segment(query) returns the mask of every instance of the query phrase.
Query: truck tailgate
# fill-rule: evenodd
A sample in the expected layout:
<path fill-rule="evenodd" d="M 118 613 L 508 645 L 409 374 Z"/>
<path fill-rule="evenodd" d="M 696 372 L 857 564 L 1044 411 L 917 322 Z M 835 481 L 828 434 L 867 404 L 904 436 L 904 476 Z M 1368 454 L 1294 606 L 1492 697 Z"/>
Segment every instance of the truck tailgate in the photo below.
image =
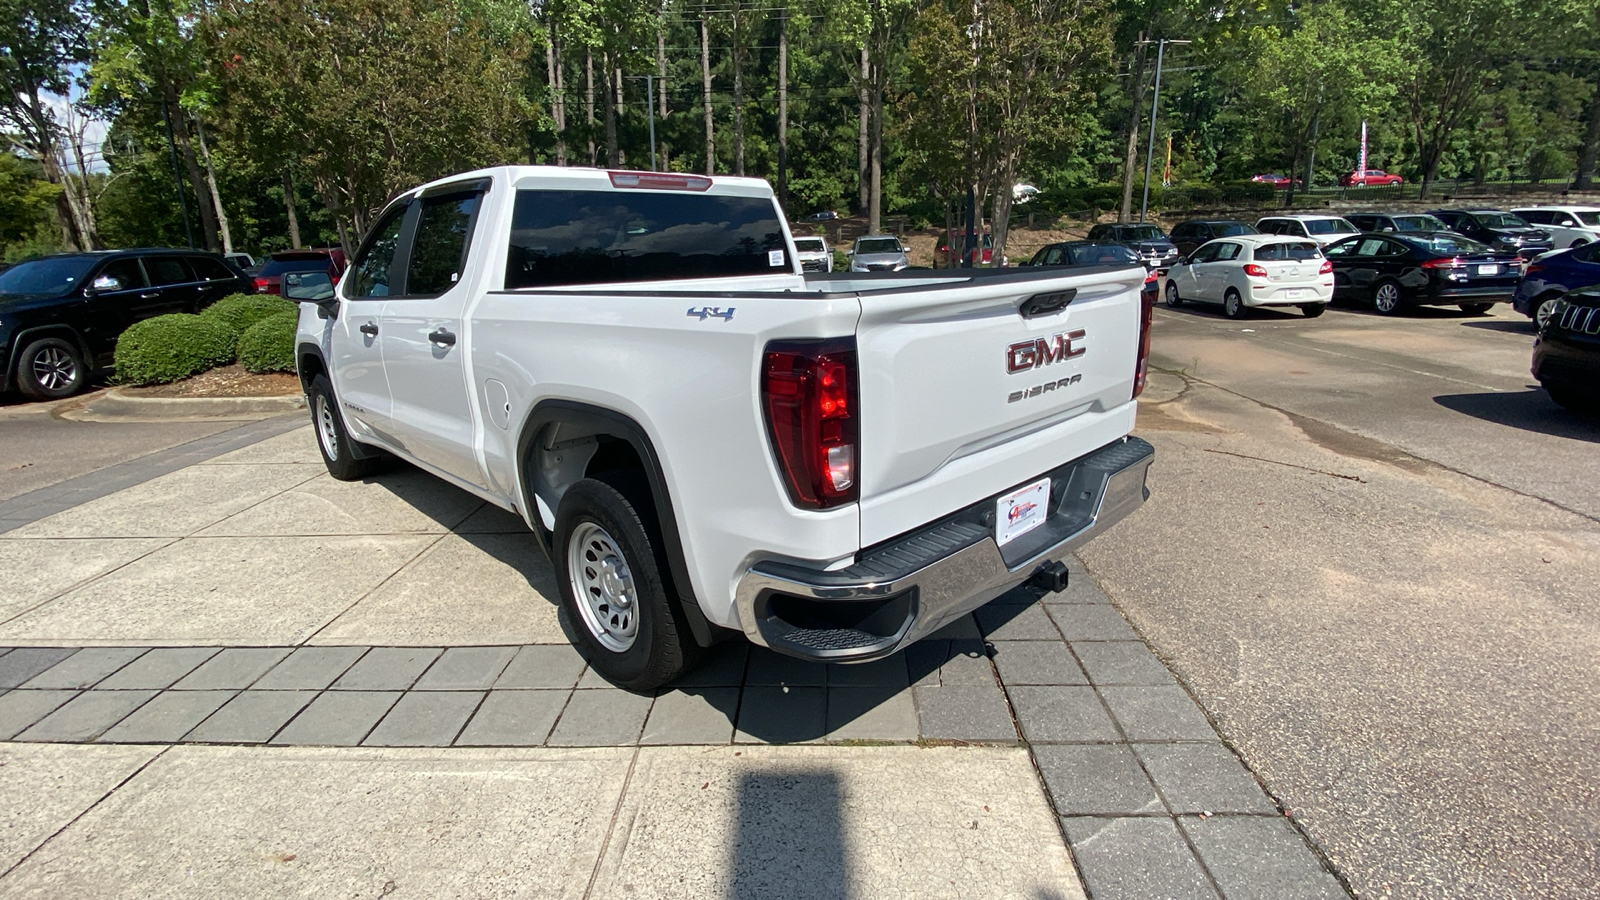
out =
<path fill-rule="evenodd" d="M 1143 267 L 1053 274 L 1022 272 L 859 293 L 862 311 L 857 333 L 860 368 L 860 522 L 862 546 L 870 546 L 1006 490 L 1030 482 L 1045 471 L 1123 437 L 1133 426 L 1132 389 L 1138 350 Z M 1065 307 L 1049 311 L 1065 291 L 1074 293 Z"/>

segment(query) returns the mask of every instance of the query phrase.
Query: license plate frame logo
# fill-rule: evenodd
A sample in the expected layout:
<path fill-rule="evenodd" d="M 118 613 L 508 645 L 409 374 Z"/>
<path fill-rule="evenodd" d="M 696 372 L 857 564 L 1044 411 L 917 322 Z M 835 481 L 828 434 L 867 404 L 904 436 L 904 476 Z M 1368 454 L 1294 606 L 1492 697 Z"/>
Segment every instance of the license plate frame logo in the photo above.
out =
<path fill-rule="evenodd" d="M 1049 517 L 1051 480 L 1047 477 L 1001 496 L 996 502 L 995 535 L 996 543 L 1002 546 L 1044 524 Z"/>

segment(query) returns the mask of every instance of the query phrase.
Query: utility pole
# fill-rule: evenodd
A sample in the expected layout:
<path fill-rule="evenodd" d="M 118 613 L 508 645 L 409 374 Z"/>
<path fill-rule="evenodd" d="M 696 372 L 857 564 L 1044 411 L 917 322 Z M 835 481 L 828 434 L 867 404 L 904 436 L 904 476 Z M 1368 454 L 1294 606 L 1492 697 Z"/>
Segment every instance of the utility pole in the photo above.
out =
<path fill-rule="evenodd" d="M 1159 39 L 1158 43 L 1158 53 L 1152 101 L 1151 118 L 1147 150 L 1143 194 L 1141 202 L 1140 223 L 1145 223 L 1147 219 L 1149 189 L 1159 102 L 1159 96 L 1165 45 L 1170 44 L 1189 44 L 1193 41 L 1185 40 Z"/>
<path fill-rule="evenodd" d="M 658 171 L 657 160 L 655 121 L 655 108 L 654 75 L 647 75 L 647 91 L 646 102 L 649 124 L 651 171 Z"/>

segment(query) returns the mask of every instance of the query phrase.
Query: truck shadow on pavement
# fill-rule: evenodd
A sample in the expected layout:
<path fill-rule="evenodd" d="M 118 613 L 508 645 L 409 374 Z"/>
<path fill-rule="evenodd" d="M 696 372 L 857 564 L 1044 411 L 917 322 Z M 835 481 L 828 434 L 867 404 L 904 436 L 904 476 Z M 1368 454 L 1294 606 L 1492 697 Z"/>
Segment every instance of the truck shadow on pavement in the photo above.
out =
<path fill-rule="evenodd" d="M 1584 417 L 1558 406 L 1543 389 L 1534 388 L 1518 393 L 1492 392 L 1444 395 L 1434 396 L 1434 402 L 1450 410 L 1490 422 L 1532 432 L 1600 444 L 1600 417 Z"/>
<path fill-rule="evenodd" d="M 728 894 L 729 900 L 767 900 L 774 897 L 813 898 L 846 898 L 852 896 L 848 866 L 849 856 L 843 818 L 843 789 L 838 775 L 829 771 L 776 771 L 742 773 L 736 790 L 737 816 L 733 847 L 733 881 Z"/>

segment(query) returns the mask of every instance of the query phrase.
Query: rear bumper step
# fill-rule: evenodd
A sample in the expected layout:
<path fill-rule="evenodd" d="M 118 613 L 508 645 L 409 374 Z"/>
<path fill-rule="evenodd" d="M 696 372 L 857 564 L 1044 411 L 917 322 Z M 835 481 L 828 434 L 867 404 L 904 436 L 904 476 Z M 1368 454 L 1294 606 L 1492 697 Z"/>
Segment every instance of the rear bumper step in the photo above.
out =
<path fill-rule="evenodd" d="M 1149 495 L 1144 481 L 1155 451 L 1147 441 L 1129 436 L 1039 476 L 1051 478 L 1052 512 L 1043 524 L 1001 547 L 994 539 L 993 518 L 999 493 L 930 525 L 863 551 L 854 565 L 830 572 L 774 561 L 758 563 L 741 579 L 736 596 L 741 625 L 752 642 L 791 656 L 820 661 L 863 662 L 886 657 L 1022 583 L 1065 587 L 1065 572 L 1051 564 L 1140 506 Z"/>

